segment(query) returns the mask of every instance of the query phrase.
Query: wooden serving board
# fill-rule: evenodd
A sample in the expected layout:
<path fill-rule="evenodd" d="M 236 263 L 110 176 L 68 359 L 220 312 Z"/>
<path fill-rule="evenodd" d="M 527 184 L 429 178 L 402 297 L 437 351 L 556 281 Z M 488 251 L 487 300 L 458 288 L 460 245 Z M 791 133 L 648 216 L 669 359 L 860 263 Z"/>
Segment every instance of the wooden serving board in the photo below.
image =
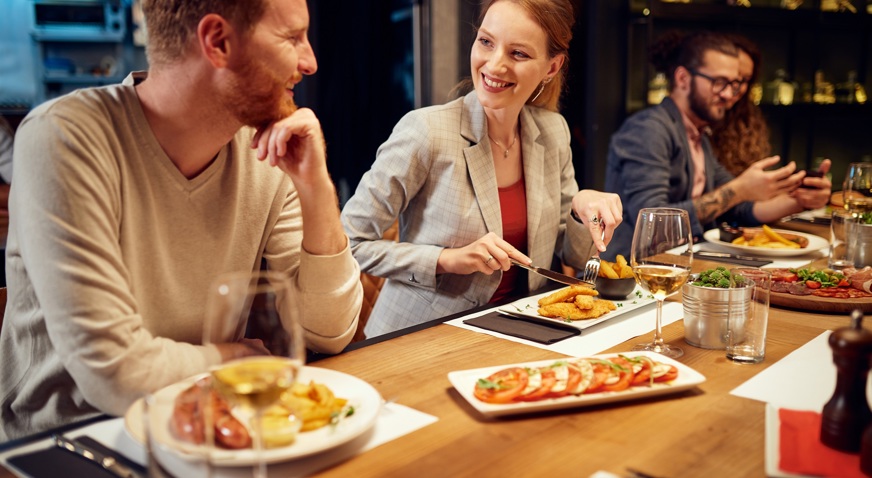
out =
<path fill-rule="evenodd" d="M 872 313 L 872 297 L 851 299 L 842 299 L 827 297 L 821 297 L 813 295 L 800 296 L 787 293 L 770 292 L 770 305 L 789 309 L 793 309 L 817 312 L 826 312 L 849 315 L 854 309 L 859 309 L 866 313 Z M 821 258 L 809 264 L 808 267 L 819 269 L 827 268 L 827 258 Z"/>
<path fill-rule="evenodd" d="M 855 309 L 859 309 L 866 313 L 872 313 L 872 298 L 845 299 L 841 299 L 811 295 L 801 296 L 786 293 L 770 292 L 770 305 L 784 308 L 802 310 L 806 311 L 835 313 L 848 315 Z"/>

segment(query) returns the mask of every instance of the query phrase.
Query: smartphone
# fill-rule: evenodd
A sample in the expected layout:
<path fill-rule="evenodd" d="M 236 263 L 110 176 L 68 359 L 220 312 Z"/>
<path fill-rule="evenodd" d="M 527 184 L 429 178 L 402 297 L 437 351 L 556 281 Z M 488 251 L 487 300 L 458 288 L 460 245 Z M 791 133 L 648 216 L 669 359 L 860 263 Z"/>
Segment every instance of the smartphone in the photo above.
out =
<path fill-rule="evenodd" d="M 807 169 L 806 172 L 806 177 L 823 177 L 824 173 L 821 171 L 816 169 L 812 170 Z M 813 187 L 807 185 L 803 182 L 800 186 L 802 188 L 811 188 Z"/>

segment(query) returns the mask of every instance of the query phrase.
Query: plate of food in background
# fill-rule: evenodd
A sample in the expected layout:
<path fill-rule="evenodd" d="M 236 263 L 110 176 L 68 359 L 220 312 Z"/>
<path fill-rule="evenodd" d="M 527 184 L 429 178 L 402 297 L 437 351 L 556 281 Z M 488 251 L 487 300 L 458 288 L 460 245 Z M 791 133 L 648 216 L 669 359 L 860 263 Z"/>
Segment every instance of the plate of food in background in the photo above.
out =
<path fill-rule="evenodd" d="M 829 242 L 820 236 L 793 231 L 773 229 L 766 225 L 759 228 L 753 227 L 747 227 L 739 229 L 732 236 L 724 237 L 723 229 L 713 229 L 705 232 L 704 237 L 709 243 L 735 253 L 757 256 L 770 257 L 786 257 L 806 255 L 829 246 Z"/>

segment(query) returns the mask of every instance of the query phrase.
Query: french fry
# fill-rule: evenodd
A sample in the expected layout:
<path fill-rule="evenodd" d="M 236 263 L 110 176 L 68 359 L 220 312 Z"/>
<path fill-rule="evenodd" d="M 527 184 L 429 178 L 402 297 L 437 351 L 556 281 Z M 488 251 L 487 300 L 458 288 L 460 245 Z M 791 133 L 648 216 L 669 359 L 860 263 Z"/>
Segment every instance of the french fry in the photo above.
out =
<path fill-rule="evenodd" d="M 612 279 L 618 279 L 619 276 L 612 266 L 612 264 L 607 261 L 600 261 L 600 269 L 601 275 L 604 274 L 604 277 Z"/>
<path fill-rule="evenodd" d="M 762 227 L 764 233 L 767 237 L 773 241 L 783 244 L 789 248 L 800 248 L 800 245 L 795 242 L 789 240 L 784 237 L 772 229 L 767 225 L 764 224 Z"/>
<path fill-rule="evenodd" d="M 620 279 L 633 278 L 632 270 L 624 256 L 619 253 L 616 257 L 616 262 L 620 269 L 618 273 Z"/>

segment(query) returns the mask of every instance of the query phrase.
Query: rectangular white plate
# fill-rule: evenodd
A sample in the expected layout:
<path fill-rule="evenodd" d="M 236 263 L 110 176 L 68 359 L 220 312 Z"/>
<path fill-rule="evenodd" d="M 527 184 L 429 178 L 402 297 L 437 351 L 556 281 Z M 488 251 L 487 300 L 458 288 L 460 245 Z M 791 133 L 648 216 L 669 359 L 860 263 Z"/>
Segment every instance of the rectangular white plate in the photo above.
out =
<path fill-rule="evenodd" d="M 516 367 L 536 367 L 549 365 L 560 360 L 555 359 L 450 372 L 447 377 L 457 391 L 477 410 L 484 415 L 492 417 L 564 409 L 631 400 L 675 393 L 695 387 L 706 380 L 704 376 L 690 367 L 662 355 L 652 352 L 641 351 L 635 352 L 604 354 L 592 356 L 594 358 L 605 358 L 623 355 L 632 357 L 639 356 L 647 356 L 655 361 L 675 366 L 678 370 L 678 376 L 674 381 L 667 383 L 656 383 L 652 386 L 634 386 L 622 391 L 597 393 L 546 399 L 538 401 L 503 404 L 490 404 L 478 400 L 473 393 L 477 381 L 505 368 Z"/>
<path fill-rule="evenodd" d="M 571 321 L 560 319 L 545 317 L 538 314 L 538 300 L 556 291 L 553 291 L 529 297 L 501 306 L 498 310 L 505 313 L 515 315 L 522 315 L 540 319 L 548 320 L 570 325 L 582 330 L 597 324 L 614 318 L 652 303 L 656 302 L 652 295 L 646 292 L 637 284 L 633 292 L 624 300 L 616 300 L 610 301 L 616 304 L 617 309 L 597 318 Z"/>

